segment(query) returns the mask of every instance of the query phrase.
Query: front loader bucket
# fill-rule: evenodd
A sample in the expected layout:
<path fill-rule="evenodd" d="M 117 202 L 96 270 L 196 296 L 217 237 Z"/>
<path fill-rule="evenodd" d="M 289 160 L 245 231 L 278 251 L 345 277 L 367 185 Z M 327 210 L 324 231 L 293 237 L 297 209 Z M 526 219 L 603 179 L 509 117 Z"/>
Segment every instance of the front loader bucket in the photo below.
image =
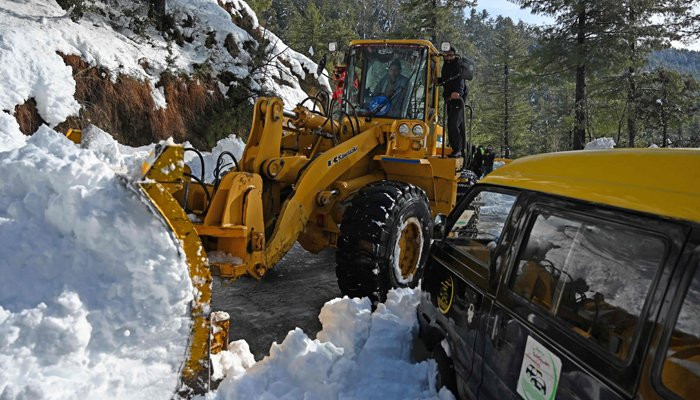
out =
<path fill-rule="evenodd" d="M 188 271 L 196 294 L 191 306 L 191 312 L 193 323 L 188 352 L 181 371 L 182 385 L 177 394 L 188 398 L 192 395 L 205 393 L 209 388 L 209 338 L 210 332 L 209 309 L 211 297 L 211 276 L 208 266 L 207 257 L 199 237 L 183 209 L 171 193 L 181 188 L 183 148 L 178 146 L 156 147 L 156 149 L 143 166 L 144 180 L 138 183 L 139 190 L 148 200 L 153 209 L 160 215 L 175 237 L 184 251 L 188 267 Z"/>

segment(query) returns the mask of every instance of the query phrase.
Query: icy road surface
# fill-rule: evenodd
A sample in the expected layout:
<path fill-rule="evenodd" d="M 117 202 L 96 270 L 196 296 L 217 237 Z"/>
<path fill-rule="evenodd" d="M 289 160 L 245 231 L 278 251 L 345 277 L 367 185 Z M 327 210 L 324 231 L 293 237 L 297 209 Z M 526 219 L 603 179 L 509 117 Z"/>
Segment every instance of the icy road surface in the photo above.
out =
<path fill-rule="evenodd" d="M 260 281 L 247 277 L 233 281 L 214 278 L 213 287 L 212 310 L 228 312 L 231 318 L 230 341 L 242 339 L 246 340 L 255 359 L 259 360 L 269 353 L 270 345 L 274 342 L 281 343 L 289 331 L 299 327 L 313 338 L 321 328 L 319 313 L 325 302 L 337 297 L 342 297 L 337 285 L 335 273 L 335 251 L 329 248 L 318 254 L 310 254 L 297 243 L 272 270 Z"/>

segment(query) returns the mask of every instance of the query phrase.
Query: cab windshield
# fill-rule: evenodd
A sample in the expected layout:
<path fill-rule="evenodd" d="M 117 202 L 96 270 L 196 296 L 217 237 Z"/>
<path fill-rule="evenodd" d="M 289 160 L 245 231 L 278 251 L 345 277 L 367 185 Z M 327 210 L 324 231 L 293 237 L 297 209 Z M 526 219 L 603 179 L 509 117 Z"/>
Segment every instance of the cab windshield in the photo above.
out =
<path fill-rule="evenodd" d="M 346 97 L 351 105 L 346 105 L 346 112 L 351 114 L 355 112 L 360 116 L 373 116 L 387 118 L 398 118 L 423 119 L 425 108 L 425 84 L 427 76 L 427 47 L 412 45 L 377 44 L 352 47 L 348 67 L 348 80 Z"/>

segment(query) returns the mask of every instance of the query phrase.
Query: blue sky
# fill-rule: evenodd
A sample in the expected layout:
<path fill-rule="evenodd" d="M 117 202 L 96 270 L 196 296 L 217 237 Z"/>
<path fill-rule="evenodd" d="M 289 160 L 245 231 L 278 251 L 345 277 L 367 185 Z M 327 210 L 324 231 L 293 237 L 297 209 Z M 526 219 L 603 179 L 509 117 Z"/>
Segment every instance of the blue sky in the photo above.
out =
<path fill-rule="evenodd" d="M 518 20 L 522 20 L 527 23 L 540 25 L 553 22 L 553 18 L 532 14 L 529 9 L 524 10 L 520 9 L 520 6 L 506 0 L 479 0 L 476 9 L 480 11 L 485 9 L 493 16 L 501 15 L 510 17 L 517 23 Z"/>
<path fill-rule="evenodd" d="M 520 20 L 522 20 L 527 23 L 540 25 L 552 23 L 554 20 L 550 17 L 532 14 L 529 9 L 522 10 L 519 6 L 507 0 L 479 0 L 476 9 L 480 11 L 486 9 L 492 17 L 499 15 L 511 17 L 516 23 Z M 693 43 L 687 44 L 677 43 L 673 43 L 674 47 L 685 48 L 700 51 L 700 41 L 696 41 Z M 700 13 L 700 5 L 695 8 Z"/>

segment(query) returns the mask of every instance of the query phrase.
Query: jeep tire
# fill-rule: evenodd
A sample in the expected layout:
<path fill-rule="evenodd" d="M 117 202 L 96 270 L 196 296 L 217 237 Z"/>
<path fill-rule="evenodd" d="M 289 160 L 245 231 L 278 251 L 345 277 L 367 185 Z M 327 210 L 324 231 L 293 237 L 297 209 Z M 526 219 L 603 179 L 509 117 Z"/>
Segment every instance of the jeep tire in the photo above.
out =
<path fill-rule="evenodd" d="M 336 256 L 336 274 L 341 292 L 351 297 L 369 297 L 373 302 L 385 300 L 389 289 L 397 287 L 415 287 L 421 277 L 428 255 L 432 225 L 428 200 L 424 190 L 410 184 L 392 181 L 382 181 L 363 188 L 352 200 L 344 215 L 341 225 Z"/>

